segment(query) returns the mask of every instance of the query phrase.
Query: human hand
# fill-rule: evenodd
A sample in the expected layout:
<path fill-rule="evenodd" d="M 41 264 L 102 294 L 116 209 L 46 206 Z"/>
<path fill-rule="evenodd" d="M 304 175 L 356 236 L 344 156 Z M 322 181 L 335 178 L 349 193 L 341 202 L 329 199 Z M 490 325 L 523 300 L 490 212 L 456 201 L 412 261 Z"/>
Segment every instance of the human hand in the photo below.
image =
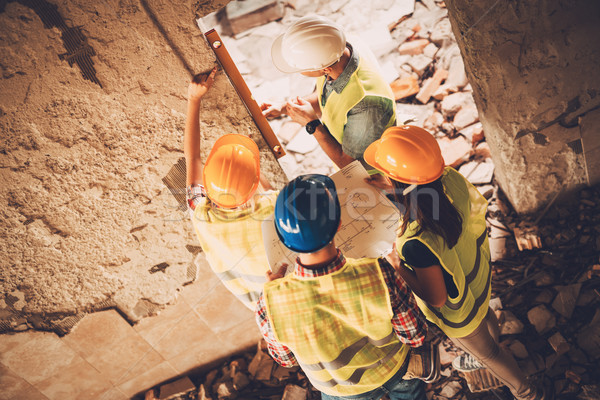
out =
<path fill-rule="evenodd" d="M 305 125 L 311 121 L 318 119 L 318 117 L 310 103 L 304 99 L 300 97 L 296 97 L 295 99 L 291 99 L 286 102 L 285 107 L 288 116 L 294 121 L 302 125 Z"/>
<path fill-rule="evenodd" d="M 285 114 L 284 110 L 285 106 L 286 103 L 282 103 L 277 105 L 275 105 L 268 103 L 263 103 L 259 106 L 263 114 L 266 118 L 271 119 L 277 118 Z"/>
<path fill-rule="evenodd" d="M 390 193 L 393 193 L 394 188 L 391 183 L 389 179 L 385 175 L 378 173 L 371 175 L 367 178 L 364 178 L 365 182 L 376 188 L 380 190 L 384 190 Z"/>
<path fill-rule="evenodd" d="M 396 244 L 394 242 L 393 247 L 391 252 L 385 256 L 386 260 L 393 266 L 395 270 L 398 270 L 401 266 L 401 261 L 398 255 L 396 248 Z"/>
<path fill-rule="evenodd" d="M 188 100 L 193 101 L 199 101 L 208 91 L 212 85 L 217 71 L 217 66 L 215 66 L 210 73 L 206 74 L 196 74 L 192 79 L 188 87 Z"/>
<path fill-rule="evenodd" d="M 284 277 L 288 267 L 288 265 L 284 263 L 282 264 L 281 264 L 277 270 L 278 271 L 274 273 L 270 270 L 266 272 L 266 276 L 268 281 L 271 281 L 282 278 Z"/>

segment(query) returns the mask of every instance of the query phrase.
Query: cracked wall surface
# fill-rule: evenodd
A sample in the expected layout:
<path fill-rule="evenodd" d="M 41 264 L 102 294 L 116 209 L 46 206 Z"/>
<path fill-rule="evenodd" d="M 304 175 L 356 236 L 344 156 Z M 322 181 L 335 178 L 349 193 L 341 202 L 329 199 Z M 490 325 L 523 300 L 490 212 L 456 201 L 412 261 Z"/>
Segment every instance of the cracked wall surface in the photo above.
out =
<path fill-rule="evenodd" d="M 57 320 L 84 312 L 116 307 L 132 322 L 154 308 L 172 302 L 183 285 L 196 278 L 192 254 L 185 248 L 197 244 L 187 214 L 177 209 L 177 203 L 160 180 L 181 156 L 188 83 L 192 72 L 208 71 L 216 61 L 194 19 L 223 6 L 228 1 L 173 3 L 159 0 L 90 2 L 82 0 L 50 0 L 69 28 L 78 27 L 95 53 L 92 57 L 98 83 L 84 77 L 80 67 L 65 57 L 64 28 L 45 26 L 29 0 L 0 3 L 0 128 L 3 132 L 0 147 L 0 220 L 0 290 L 7 295 L 0 299 L 0 313 L 6 321 L 0 331 L 46 327 L 40 318 L 54 315 Z M 259 143 L 263 172 L 278 187 L 286 178 L 224 73 L 219 72 L 213 88 L 204 100 L 202 110 L 203 152 L 205 156 L 217 137 L 232 132 L 249 135 Z"/>
<path fill-rule="evenodd" d="M 598 182 L 597 164 L 595 160 L 599 157 L 598 127 L 584 135 L 581 122 L 600 107 L 600 75 L 597 68 L 600 62 L 600 47 L 596 39 L 600 34 L 600 4 L 595 1 L 566 2 L 555 0 L 542 0 L 531 2 L 510 2 L 447 0 L 447 4 L 452 27 L 463 56 L 468 77 L 473 87 L 473 93 L 496 166 L 496 175 L 500 185 L 517 211 L 521 213 L 534 213 L 544 206 L 559 192 L 567 192 L 579 185 Z"/>

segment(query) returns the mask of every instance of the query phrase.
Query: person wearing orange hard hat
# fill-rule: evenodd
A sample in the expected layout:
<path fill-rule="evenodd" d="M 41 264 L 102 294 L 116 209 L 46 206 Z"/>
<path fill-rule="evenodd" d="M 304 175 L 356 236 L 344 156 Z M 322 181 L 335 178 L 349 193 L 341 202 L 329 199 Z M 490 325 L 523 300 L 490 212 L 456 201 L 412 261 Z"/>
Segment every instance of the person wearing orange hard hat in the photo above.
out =
<path fill-rule="evenodd" d="M 386 128 L 396 124 L 395 99 L 391 88 L 381 73 L 376 59 L 366 46 L 361 46 L 358 39 L 350 39 L 350 43 L 341 27 L 333 21 L 318 15 L 309 15 L 298 19 L 289 26 L 284 33 L 276 38 L 272 45 L 271 54 L 274 65 L 283 73 L 299 73 L 305 76 L 316 78 L 316 91 L 307 97 L 295 97 L 282 104 L 274 105 L 267 103 L 262 103 L 263 114 L 268 118 L 275 118 L 286 114 L 294 121 L 305 126 L 307 133 L 314 136 L 324 151 L 337 167 L 342 168 L 357 159 L 362 161 L 363 152 L 369 144 L 378 139 Z"/>
<path fill-rule="evenodd" d="M 278 192 L 271 190 L 258 194 L 257 191 L 261 185 L 266 189 L 271 188 L 267 181 L 261 178 L 260 170 L 259 149 L 253 140 L 243 135 L 235 134 L 227 134 L 217 138 L 204 164 L 201 157 L 201 136 L 199 123 L 201 99 L 213 84 L 216 71 L 216 67 L 208 74 L 196 75 L 188 87 L 188 106 L 184 138 L 184 151 L 186 160 L 187 180 L 187 197 L 193 225 L 206 258 L 212 269 L 227 288 L 250 309 L 254 310 L 269 268 L 262 237 L 261 227 L 262 221 L 272 214 Z"/>
<path fill-rule="evenodd" d="M 371 144 L 366 150 L 364 156 L 366 162 L 384 174 L 388 179 L 392 194 L 400 210 L 401 218 L 395 249 L 388 258 L 416 295 L 418 304 L 424 315 L 468 354 L 455 360 L 453 366 L 458 370 L 469 371 L 485 367 L 509 388 L 517 399 L 549 399 L 551 394 L 537 388 L 528 381 L 512 356 L 498 344 L 499 325 L 494 313 L 489 307 L 491 292 L 491 277 L 490 254 L 486 225 L 487 201 L 469 181 L 451 167 L 446 167 L 437 141 L 429 132 L 417 126 L 403 125 L 387 129 L 379 140 Z"/>

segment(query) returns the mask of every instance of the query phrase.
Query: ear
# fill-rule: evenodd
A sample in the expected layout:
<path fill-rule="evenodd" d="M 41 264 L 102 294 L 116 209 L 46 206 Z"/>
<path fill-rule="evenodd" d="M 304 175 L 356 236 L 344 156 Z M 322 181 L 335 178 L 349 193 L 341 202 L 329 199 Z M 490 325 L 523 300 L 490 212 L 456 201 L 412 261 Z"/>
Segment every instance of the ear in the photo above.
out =
<path fill-rule="evenodd" d="M 330 75 L 333 70 L 334 69 L 330 66 L 328 67 L 326 67 L 322 69 L 322 72 L 326 75 Z"/>

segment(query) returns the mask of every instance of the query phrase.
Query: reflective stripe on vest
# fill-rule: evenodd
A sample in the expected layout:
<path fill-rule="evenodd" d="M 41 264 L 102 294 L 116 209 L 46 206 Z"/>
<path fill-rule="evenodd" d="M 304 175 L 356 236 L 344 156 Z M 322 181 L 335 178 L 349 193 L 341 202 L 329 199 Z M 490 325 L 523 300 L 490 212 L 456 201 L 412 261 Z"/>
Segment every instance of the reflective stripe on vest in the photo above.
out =
<path fill-rule="evenodd" d="M 453 249 L 448 249 L 443 239 L 429 232 L 423 232 L 416 236 L 414 234 L 418 229 L 417 222 L 411 222 L 403 235 L 397 239 L 396 245 L 399 250 L 408 240 L 417 240 L 427 246 L 440 262 L 441 266 L 451 275 L 458 290 L 457 298 L 448 298 L 442 307 L 436 308 L 416 297 L 417 303 L 427 318 L 438 326 L 450 337 L 463 337 L 473 332 L 479 325 L 486 315 L 491 294 L 491 274 L 489 245 L 485 225 L 485 215 L 487 203 L 474 186 L 452 168 L 447 167 L 442 177 L 445 194 L 459 211 L 463 219 L 462 233 Z"/>
<path fill-rule="evenodd" d="M 206 198 L 197 205 L 193 215 L 192 220 L 197 236 L 211 268 L 227 288 L 250 309 L 254 310 L 266 279 L 265 272 L 270 269 L 264 248 L 261 225 L 263 221 L 272 215 L 278 192 L 270 192 L 265 195 L 256 195 L 254 208 L 243 210 L 213 210 Z"/>
<path fill-rule="evenodd" d="M 335 396 L 346 396 L 364 393 L 379 387 L 388 380 L 403 366 L 409 348 L 398 340 L 391 324 L 392 312 L 388 289 L 377 261 L 372 259 L 348 260 L 340 270 L 324 276 L 312 278 L 300 277 L 294 274 L 265 284 L 264 293 L 267 314 L 277 340 L 291 350 L 314 386 L 323 392 Z"/>
<path fill-rule="evenodd" d="M 358 67 L 351 76 L 347 84 L 339 95 L 335 90 L 328 97 L 325 106 L 322 106 L 321 100 L 326 77 L 321 77 L 317 78 L 317 86 L 318 102 L 322 113 L 321 120 L 335 139 L 340 143 L 342 143 L 348 112 L 362 100 L 366 96 L 377 96 L 389 98 L 395 104 L 395 99 L 393 93 L 389 84 L 384 81 L 377 66 L 377 62 L 368 49 L 359 48 L 353 51 L 358 51 L 359 57 L 359 62 Z M 395 105 L 394 107 L 394 118 L 392 118 L 389 125 L 395 124 L 396 118 Z"/>

